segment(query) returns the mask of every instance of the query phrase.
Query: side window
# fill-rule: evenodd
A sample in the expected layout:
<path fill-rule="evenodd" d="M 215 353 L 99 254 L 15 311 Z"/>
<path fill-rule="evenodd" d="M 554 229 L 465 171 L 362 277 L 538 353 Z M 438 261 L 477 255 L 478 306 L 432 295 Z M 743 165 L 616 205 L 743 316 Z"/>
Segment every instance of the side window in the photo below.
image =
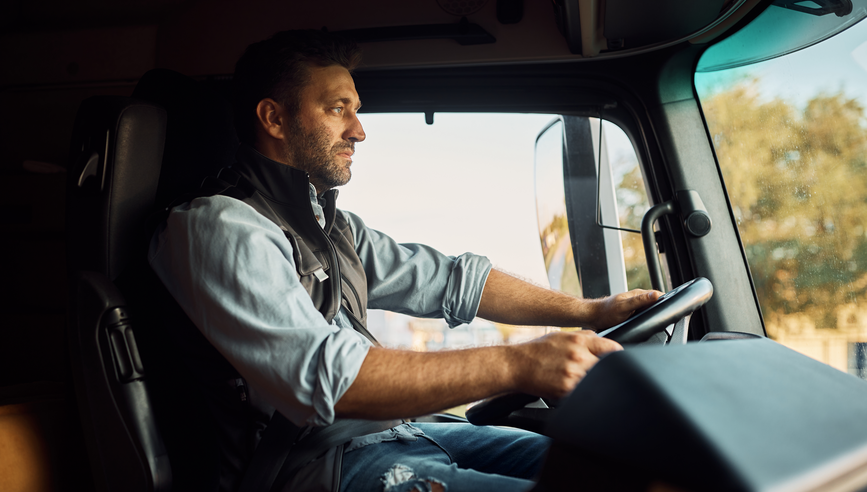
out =
<path fill-rule="evenodd" d="M 540 239 L 550 286 L 567 293 L 589 297 L 598 297 L 635 288 L 651 288 L 639 229 L 642 217 L 649 207 L 644 179 L 634 148 L 623 130 L 609 121 L 583 117 L 561 116 L 551 121 L 540 133 L 536 140 L 535 169 L 536 200 Z"/>
<path fill-rule="evenodd" d="M 382 231 L 399 242 L 425 243 L 448 255 L 459 255 L 468 251 L 487 256 L 495 267 L 540 285 L 550 286 L 572 294 L 601 295 L 591 293 L 599 279 L 589 275 L 582 278 L 591 292 L 582 289 L 572 248 L 572 238 L 605 237 L 620 279 L 618 290 L 645 285 L 647 277 L 639 235 L 596 226 L 596 189 L 604 199 L 600 218 L 607 226 L 636 227 L 647 205 L 641 173 L 629 140 L 616 125 L 605 122 L 596 119 L 579 121 L 554 115 L 524 114 L 472 114 L 436 113 L 433 125 L 428 125 L 424 114 L 360 114 L 368 138 L 357 145 L 351 182 L 340 190 L 338 207 L 358 214 L 370 228 Z M 450 330 L 442 319 L 421 319 L 394 312 L 370 310 L 369 329 L 386 346 L 422 351 L 526 341 L 547 333 L 548 327 L 504 325 L 477 318 L 471 323 Z M 564 144 L 584 160 L 582 169 L 564 170 Z M 567 195 L 573 209 L 583 210 L 588 226 L 576 229 L 566 207 Z M 536 142 L 541 129 L 549 128 L 552 121 L 559 122 L 561 130 L 543 133 L 543 142 Z M 548 162 L 541 167 L 549 174 L 534 177 L 534 162 Z M 581 122 L 581 133 L 568 132 L 562 128 Z M 598 164 L 607 178 L 601 184 L 596 178 Z M 536 202 L 537 196 L 550 198 L 550 202 Z M 462 407 L 450 410 L 462 415 Z M 576 136 L 586 139 L 583 146 Z"/>
<path fill-rule="evenodd" d="M 736 68 L 717 70 L 703 57 L 695 81 L 708 129 L 716 152 L 752 275 L 768 335 L 781 343 L 843 371 L 867 378 L 867 155 L 867 22 L 861 22 L 815 45 L 781 57 Z M 712 48 L 704 55 L 713 61 L 731 55 Z M 772 15 L 777 7 L 772 6 L 762 15 Z M 827 22 L 835 21 L 834 16 L 825 16 Z M 777 40 L 787 33 L 775 33 Z M 780 30 L 789 24 L 776 24 Z"/>
<path fill-rule="evenodd" d="M 399 242 L 427 244 L 445 254 L 455 256 L 470 252 L 488 257 L 495 267 L 546 287 L 548 282 L 537 234 L 533 182 L 533 147 L 538 130 L 552 119 L 552 115 L 435 113 L 433 125 L 426 124 L 424 113 L 368 114 L 358 115 L 368 138 L 356 145 L 351 182 L 341 189 L 337 206 L 360 216 L 368 227 L 381 231 Z M 382 343 L 388 346 L 423 351 L 504 343 L 517 343 L 546 334 L 546 327 L 510 326 L 476 318 L 472 323 L 449 329 L 443 320 L 414 318 L 400 313 L 372 310 L 369 314 L 369 328 Z"/>

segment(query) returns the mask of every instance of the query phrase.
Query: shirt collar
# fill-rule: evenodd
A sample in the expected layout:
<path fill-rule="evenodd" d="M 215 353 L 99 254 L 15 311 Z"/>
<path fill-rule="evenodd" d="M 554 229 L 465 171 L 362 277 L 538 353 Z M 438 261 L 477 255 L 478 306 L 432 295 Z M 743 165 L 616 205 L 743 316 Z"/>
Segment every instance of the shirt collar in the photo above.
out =
<path fill-rule="evenodd" d="M 314 215 L 318 222 L 321 227 L 325 229 L 326 223 L 325 216 L 324 212 L 323 207 L 317 194 L 317 191 L 314 185 L 311 182 L 309 185 L 309 196 L 310 200 L 314 213 Z"/>

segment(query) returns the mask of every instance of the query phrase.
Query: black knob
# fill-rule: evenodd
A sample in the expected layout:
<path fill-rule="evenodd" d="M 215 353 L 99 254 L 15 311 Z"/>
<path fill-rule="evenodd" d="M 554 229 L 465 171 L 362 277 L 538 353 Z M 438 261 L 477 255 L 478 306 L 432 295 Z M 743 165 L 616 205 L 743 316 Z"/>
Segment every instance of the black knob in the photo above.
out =
<path fill-rule="evenodd" d="M 697 237 L 702 237 L 710 232 L 712 224 L 711 219 L 707 213 L 703 211 L 697 210 L 689 214 L 684 221 L 684 226 L 689 233 Z"/>

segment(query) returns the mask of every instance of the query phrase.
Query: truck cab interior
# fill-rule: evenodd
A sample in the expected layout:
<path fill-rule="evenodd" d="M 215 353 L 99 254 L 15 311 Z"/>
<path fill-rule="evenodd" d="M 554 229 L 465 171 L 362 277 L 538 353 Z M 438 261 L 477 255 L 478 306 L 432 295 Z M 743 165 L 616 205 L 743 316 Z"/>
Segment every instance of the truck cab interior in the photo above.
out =
<path fill-rule="evenodd" d="M 866 99 L 837 88 L 788 105 L 739 71 L 833 44 L 867 71 L 866 0 L 446 0 L 353 2 L 225 1 L 168 0 L 157 2 L 8 2 L 0 19 L 0 202 L 3 206 L 2 321 L 0 328 L 0 490 L 188 490 L 210 462 L 177 452 L 172 422 L 157 387 L 167 374 L 149 364 L 148 348 L 158 344 L 144 322 L 148 294 L 132 273 L 144 254 L 148 218 L 233 159 L 237 145 L 229 101 L 234 63 L 248 45 L 285 29 L 324 29 L 357 39 L 365 55 L 354 76 L 366 123 L 413 117 L 423 129 L 482 114 L 529 130 L 527 169 L 533 191 L 531 240 L 550 287 L 586 297 L 600 297 L 640 286 L 668 291 L 689 283 L 658 310 L 643 313 L 616 334 L 628 349 L 603 359 L 567 398 L 557 403 L 519 395 L 480 404 L 466 414 L 473 423 L 518 426 L 546 434 L 554 440 L 535 490 L 864 490 L 867 486 L 867 333 L 858 332 L 867 276 L 866 219 L 852 212 L 867 196 L 859 181 L 867 166 Z M 401 151 L 401 136 L 389 142 L 400 161 L 398 207 L 412 211 L 437 200 L 510 195 L 494 178 L 513 171 L 500 160 L 474 158 L 457 171 L 440 170 L 448 190 L 428 185 L 427 165 Z M 494 206 L 478 209 L 471 233 L 519 241 L 510 211 Z M 422 137 L 418 145 L 477 155 L 452 141 Z M 507 146 L 505 125 L 489 141 L 467 130 L 479 147 Z M 840 366 L 832 349 L 840 339 L 849 355 Z M 820 357 L 803 339 L 822 337 Z M 182 415 L 192 430 L 202 426 L 195 413 Z M 200 490 L 218 490 L 207 477 L 195 485 Z M 774 64 L 766 78 L 784 73 Z M 823 280 L 804 280 L 810 271 Z"/>

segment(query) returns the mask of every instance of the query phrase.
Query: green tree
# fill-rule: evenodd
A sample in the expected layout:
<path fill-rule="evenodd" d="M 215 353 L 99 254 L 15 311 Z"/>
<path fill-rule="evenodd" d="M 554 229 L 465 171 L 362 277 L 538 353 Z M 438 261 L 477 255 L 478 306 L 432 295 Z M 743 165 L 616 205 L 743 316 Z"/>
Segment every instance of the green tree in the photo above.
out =
<path fill-rule="evenodd" d="M 772 322 L 782 314 L 806 313 L 819 328 L 836 328 L 836 306 L 863 299 L 867 290 L 867 160 L 867 127 L 863 105 L 842 93 L 816 95 L 802 109 L 782 99 L 761 100 L 757 91 L 758 81 L 736 85 L 701 102 L 739 227 L 765 318 Z"/>

